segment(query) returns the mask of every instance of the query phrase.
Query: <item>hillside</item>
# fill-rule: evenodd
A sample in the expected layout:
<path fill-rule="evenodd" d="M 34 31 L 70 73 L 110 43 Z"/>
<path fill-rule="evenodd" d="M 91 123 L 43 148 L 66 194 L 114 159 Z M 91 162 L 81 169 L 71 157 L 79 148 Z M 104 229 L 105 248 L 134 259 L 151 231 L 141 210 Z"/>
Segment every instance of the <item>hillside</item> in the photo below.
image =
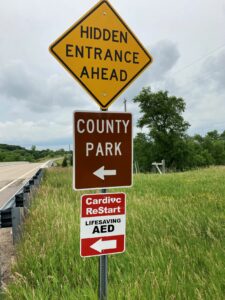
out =
<path fill-rule="evenodd" d="M 224 214 L 225 210 L 225 168 L 219 167 L 188 172 L 162 175 L 135 174 L 133 188 L 115 190 L 127 192 L 127 230 L 126 253 L 109 256 L 108 299 L 131 299 L 135 300 L 162 299 L 225 299 L 225 254 L 224 250 L 225 238 Z M 48 171 L 25 224 L 24 239 L 18 247 L 18 259 L 14 269 L 14 282 L 9 285 L 4 299 L 59 299 L 63 300 L 82 299 L 97 299 L 98 287 L 98 258 L 92 258 L 82 259 L 79 254 L 80 199 L 82 193 L 72 191 L 71 168 L 56 168 Z"/>
<path fill-rule="evenodd" d="M 0 162 L 19 161 L 26 161 L 33 162 L 41 159 L 58 156 L 62 156 L 66 153 L 63 149 L 56 151 L 48 150 L 50 149 L 44 150 L 36 150 L 36 146 L 32 146 L 32 149 L 30 150 L 23 147 L 14 145 L 0 144 Z"/>

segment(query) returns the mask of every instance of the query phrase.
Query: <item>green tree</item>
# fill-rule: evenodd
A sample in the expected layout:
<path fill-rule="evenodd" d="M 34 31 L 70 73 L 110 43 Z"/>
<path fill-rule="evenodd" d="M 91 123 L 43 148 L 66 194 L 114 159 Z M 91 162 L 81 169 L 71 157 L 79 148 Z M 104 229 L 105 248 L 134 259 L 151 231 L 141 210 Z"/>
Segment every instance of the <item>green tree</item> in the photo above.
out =
<path fill-rule="evenodd" d="M 221 138 L 224 142 L 225 140 L 225 131 L 223 131 L 220 136 L 220 140 Z"/>
<path fill-rule="evenodd" d="M 0 162 L 3 162 L 5 157 L 4 153 L 0 150 Z"/>
<path fill-rule="evenodd" d="M 73 153 L 69 154 L 69 162 L 72 167 L 73 165 Z"/>
<path fill-rule="evenodd" d="M 195 135 L 194 137 L 188 137 L 187 140 L 187 148 L 188 152 L 186 165 L 188 169 L 192 168 L 209 166 L 213 164 L 214 164 L 214 159 L 210 152 L 209 153 L 208 149 L 204 148 L 204 138 L 199 135 Z"/>
<path fill-rule="evenodd" d="M 216 131 L 218 130 L 214 130 L 207 133 L 205 137 L 204 136 L 202 145 L 205 150 L 209 152 L 213 159 L 213 163 L 217 165 L 220 165 L 225 164 L 225 142 L 223 132 L 221 135 Z"/>
<path fill-rule="evenodd" d="M 62 163 L 62 167 L 67 167 L 68 166 L 67 157 L 65 155 Z"/>
<path fill-rule="evenodd" d="M 217 130 L 213 130 L 213 131 L 208 132 L 206 136 L 208 138 L 214 141 L 217 140 L 221 139 L 220 138 L 220 136 Z"/>
<path fill-rule="evenodd" d="M 190 125 L 183 119 L 182 114 L 185 110 L 185 103 L 183 99 L 173 96 L 169 96 L 167 91 L 161 91 L 153 93 L 149 87 L 147 88 L 143 88 L 139 95 L 134 98 L 134 102 L 138 104 L 142 115 L 138 121 L 138 126 L 142 129 L 145 125 L 149 130 L 149 137 L 153 140 L 157 154 L 155 158 L 159 161 L 166 159 L 166 166 L 178 169 L 183 169 L 183 162 L 187 151 L 184 139 L 186 136 L 186 131 Z"/>
<path fill-rule="evenodd" d="M 134 139 L 134 162 L 137 162 L 140 170 L 142 172 L 150 171 L 152 166 L 151 164 L 154 159 L 154 151 L 152 148 L 153 146 L 147 135 L 146 135 L 143 133 L 138 133 L 136 137 Z"/>

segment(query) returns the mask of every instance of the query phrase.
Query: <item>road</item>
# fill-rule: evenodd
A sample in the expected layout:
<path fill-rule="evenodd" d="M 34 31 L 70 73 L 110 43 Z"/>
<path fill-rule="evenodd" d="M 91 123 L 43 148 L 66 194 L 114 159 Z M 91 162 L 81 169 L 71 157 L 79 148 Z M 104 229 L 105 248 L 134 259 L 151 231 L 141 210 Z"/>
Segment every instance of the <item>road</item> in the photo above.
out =
<path fill-rule="evenodd" d="M 19 191 L 23 184 L 29 180 L 36 173 L 39 168 L 44 167 L 48 164 L 46 163 L 24 163 L 20 162 L 22 163 L 4 163 L 0 164 L 0 208 L 18 191 Z"/>

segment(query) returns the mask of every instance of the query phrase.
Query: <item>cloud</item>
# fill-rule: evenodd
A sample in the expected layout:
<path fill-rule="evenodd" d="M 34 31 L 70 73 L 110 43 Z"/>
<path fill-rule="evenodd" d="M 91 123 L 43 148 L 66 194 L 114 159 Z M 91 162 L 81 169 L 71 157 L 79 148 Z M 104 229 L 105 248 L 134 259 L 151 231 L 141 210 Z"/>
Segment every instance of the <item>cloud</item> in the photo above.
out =
<path fill-rule="evenodd" d="M 0 129 L 0 141 L 6 143 L 47 145 L 54 144 L 67 144 L 72 141 L 72 110 L 100 110 L 95 102 L 74 79 L 54 61 L 46 73 L 47 65 L 42 69 L 32 64 L 31 60 L 20 57 L 19 59 L 0 60 L 0 100 L 1 104 Z M 153 62 L 110 107 L 110 111 L 124 111 L 123 99 L 127 99 L 127 110 L 133 113 L 134 124 L 140 116 L 138 106 L 132 102 L 133 98 L 138 95 L 143 87 L 150 86 L 153 91 L 162 90 L 168 90 L 170 94 L 184 98 L 187 104 L 187 110 L 184 117 L 192 126 L 189 133 L 198 132 L 202 134 L 202 130 L 221 129 L 225 127 L 224 121 L 225 71 L 225 51 L 206 59 L 197 72 L 192 69 L 188 70 L 190 75 L 186 77 L 186 73 L 181 72 L 177 74 L 172 72 L 182 56 L 176 42 L 164 38 L 148 49 L 153 58 Z M 134 125 L 134 135 L 137 131 Z"/>
<path fill-rule="evenodd" d="M 184 114 L 185 118 L 190 122 L 191 126 L 189 133 L 190 135 L 197 133 L 205 135 L 208 131 L 217 130 L 221 132 L 225 130 L 225 123 L 224 119 L 225 111 L 224 100 L 224 96 L 212 93 L 207 94 L 209 95 L 204 95 L 200 98 L 195 99 L 196 103 L 187 109 L 186 113 Z"/>
<path fill-rule="evenodd" d="M 128 99 L 132 99 L 139 94 L 143 87 L 151 86 L 155 90 L 162 88 L 167 88 L 171 86 L 175 87 L 175 83 L 173 79 L 165 81 L 167 75 L 173 68 L 176 64 L 180 56 L 179 51 L 176 44 L 171 41 L 167 40 L 162 40 L 157 43 L 151 48 L 148 48 L 149 53 L 153 56 L 153 62 L 138 78 L 135 82 L 131 84 L 131 85 L 123 95 L 124 98 Z"/>
<path fill-rule="evenodd" d="M 225 129 L 225 120 L 224 122 L 225 108 L 224 102 L 225 96 L 225 51 L 220 52 L 211 56 L 199 64 L 194 65 L 190 68 L 177 73 L 172 71 L 177 63 L 180 56 L 178 49 L 174 43 L 167 41 L 161 41 L 155 45 L 150 52 L 153 55 L 154 61 L 147 72 L 143 74 L 141 80 L 135 84 L 129 92 L 132 100 L 135 91 L 138 94 L 143 86 L 151 86 L 152 91 L 164 90 L 168 90 L 170 95 L 174 95 L 177 97 L 182 97 L 186 103 L 186 110 L 184 114 L 184 119 L 188 121 L 192 125 L 188 131 L 190 135 L 197 133 L 205 135 L 208 131 L 217 130 L 221 132 Z M 134 115 L 135 124 L 140 115 L 138 112 L 138 106 L 128 101 L 128 106 Z"/>
<path fill-rule="evenodd" d="M 6 63 L 3 63 L 0 71 L 0 96 L 4 96 L 10 102 L 15 102 L 19 103 L 31 111 L 37 113 L 43 113 L 46 109 L 50 110 L 63 107 L 84 107 L 85 102 L 88 109 L 89 103 L 89 97 L 87 94 L 68 74 L 54 73 L 47 76 L 41 76 L 43 75 L 28 64 L 30 63 L 20 60 L 11 60 Z M 154 59 L 153 63 L 128 90 L 124 95 L 129 98 L 132 98 L 136 96 L 144 86 L 153 84 L 162 81 L 166 75 L 176 63 L 179 57 L 179 53 L 175 44 L 167 40 L 158 42 L 150 51 Z"/>
<path fill-rule="evenodd" d="M 6 96 L 10 99 L 11 98 L 16 98 L 20 100 L 27 98 L 33 91 L 34 87 L 31 77 L 33 76 L 29 72 L 25 65 L 22 61 L 18 60 L 11 60 L 7 65 L 3 65 L 1 68 L 0 75 L 0 92 L 1 94 Z"/>
<path fill-rule="evenodd" d="M 225 50 L 221 52 L 216 56 L 214 55 L 209 57 L 204 63 L 201 72 L 201 74 L 198 79 L 198 85 L 201 86 L 208 87 L 212 90 L 218 92 L 225 92 Z"/>
<path fill-rule="evenodd" d="M 153 58 L 153 62 L 150 75 L 148 79 L 154 82 L 155 81 L 162 81 L 168 73 L 176 64 L 180 56 L 178 49 L 176 44 L 171 41 L 167 40 L 163 40 L 161 41 L 160 41 L 153 47 L 151 51 Z"/>
<path fill-rule="evenodd" d="M 140 75 L 120 97 L 116 100 L 112 106 L 112 111 L 124 111 L 124 99 L 128 100 L 127 101 L 127 111 L 132 112 L 133 116 L 133 136 L 134 135 L 141 130 L 136 128 L 137 122 L 140 116 L 138 104 L 133 102 L 134 97 L 138 95 L 141 91 L 143 87 L 151 86 L 152 91 L 163 89 L 171 91 L 175 91 L 177 87 L 176 82 L 172 77 L 168 77 L 170 72 L 176 64 L 180 56 L 179 51 L 176 44 L 171 41 L 167 40 L 162 40 L 157 43 L 150 49 L 147 49 L 153 58 L 153 63 Z"/>
<path fill-rule="evenodd" d="M 19 105 L 22 105 L 31 111 L 37 113 L 42 113 L 47 110 L 50 111 L 55 108 L 78 106 L 82 106 L 83 101 L 86 96 L 81 92 L 81 88 L 77 87 L 72 78 L 68 78 L 57 74 L 53 74 L 43 78 L 41 73 L 36 73 L 31 67 L 20 60 L 12 60 L 2 66 L 0 73 L 0 97 L 6 99 L 10 102 L 15 102 Z"/>
<path fill-rule="evenodd" d="M 5 122 L 0 122 L 0 140 L 6 143 L 11 143 L 18 144 L 22 144 L 33 143 L 50 143 L 54 140 L 65 139 L 70 139 L 72 136 L 72 126 L 58 122 L 56 120 L 52 121 L 46 120 L 41 120 L 37 122 L 29 121 L 24 121 L 20 119 L 16 119 L 18 120 Z"/>
<path fill-rule="evenodd" d="M 187 109 L 184 115 L 192 127 L 189 130 L 189 134 L 199 133 L 203 135 L 209 131 L 213 130 L 217 130 L 221 132 L 225 129 L 225 120 L 224 122 L 225 108 L 224 102 L 225 96 L 225 71 L 224 67 L 225 63 L 225 51 L 219 52 L 219 53 L 212 55 L 206 59 L 198 66 L 197 71 L 195 66 L 195 72 L 190 68 L 189 72 L 192 76 L 186 76 L 186 70 L 183 74 L 179 72 L 179 76 L 184 78 L 181 85 L 178 77 L 176 80 L 178 88 L 177 91 L 185 100 L 187 104 Z"/>

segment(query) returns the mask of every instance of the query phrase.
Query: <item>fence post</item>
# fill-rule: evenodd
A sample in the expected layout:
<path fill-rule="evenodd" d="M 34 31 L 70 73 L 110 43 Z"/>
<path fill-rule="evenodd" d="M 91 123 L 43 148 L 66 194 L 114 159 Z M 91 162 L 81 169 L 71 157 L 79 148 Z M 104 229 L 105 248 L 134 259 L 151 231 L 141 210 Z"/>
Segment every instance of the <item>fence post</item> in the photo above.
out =
<path fill-rule="evenodd" d="M 21 216 L 20 207 L 13 207 L 12 210 L 12 224 L 13 240 L 13 244 L 14 244 L 20 239 L 21 231 L 20 224 L 21 226 Z"/>
<path fill-rule="evenodd" d="M 162 173 L 165 174 L 166 173 L 165 160 L 164 158 L 162 161 Z"/>

